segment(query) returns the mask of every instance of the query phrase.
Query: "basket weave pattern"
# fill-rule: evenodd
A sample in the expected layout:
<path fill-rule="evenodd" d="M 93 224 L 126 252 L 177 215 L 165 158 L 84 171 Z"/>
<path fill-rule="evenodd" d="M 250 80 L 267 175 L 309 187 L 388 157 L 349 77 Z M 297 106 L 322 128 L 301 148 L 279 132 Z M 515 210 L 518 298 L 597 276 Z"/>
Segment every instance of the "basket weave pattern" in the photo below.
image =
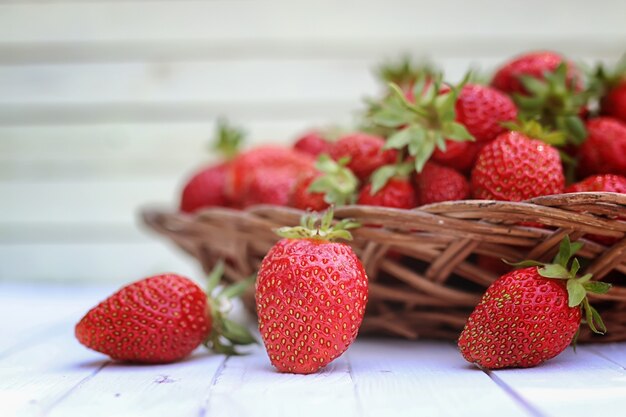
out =
<path fill-rule="evenodd" d="M 565 235 L 569 235 L 572 241 L 581 240 L 585 244 L 576 256 L 583 261 L 583 272 L 594 273 L 594 279 L 610 281 L 614 286 L 607 295 L 590 295 L 590 300 L 600 311 L 608 328 L 606 336 L 594 337 L 583 325 L 580 341 L 626 341 L 626 222 L 615 219 L 626 219 L 626 195 L 610 193 L 578 193 L 542 197 L 521 203 L 473 200 L 439 203 L 408 210 L 363 206 L 346 206 L 335 209 L 335 218 L 352 218 L 369 227 L 362 227 L 353 231 L 354 240 L 351 244 L 363 263 L 370 281 L 370 298 L 361 333 L 391 334 L 407 338 L 418 337 L 456 339 L 466 320 L 487 286 L 500 275 L 491 269 L 479 266 L 478 259 L 486 257 L 519 261 L 524 259 L 551 260 Z M 232 283 L 246 278 L 257 270 L 265 254 L 279 238 L 272 231 L 277 227 L 298 224 L 303 212 L 285 207 L 257 206 L 242 211 L 223 208 L 211 208 L 194 215 L 148 209 L 143 212 L 143 220 L 150 228 L 167 237 L 200 262 L 205 271 L 209 272 L 218 259 L 227 258 L 226 279 Z M 605 246 L 586 239 L 586 234 L 615 238 L 615 244 Z M 250 290 L 243 299 L 246 306 L 254 312 L 254 294 Z"/>

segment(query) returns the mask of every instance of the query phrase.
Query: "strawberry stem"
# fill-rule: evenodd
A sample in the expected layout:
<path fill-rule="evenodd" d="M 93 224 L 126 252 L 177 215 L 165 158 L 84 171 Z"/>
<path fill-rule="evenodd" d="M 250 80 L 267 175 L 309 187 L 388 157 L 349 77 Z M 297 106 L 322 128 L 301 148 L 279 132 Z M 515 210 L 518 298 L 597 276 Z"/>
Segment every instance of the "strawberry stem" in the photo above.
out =
<path fill-rule="evenodd" d="M 344 219 L 338 222 L 333 225 L 333 218 L 334 212 L 332 206 L 321 215 L 314 213 L 310 213 L 303 215 L 299 226 L 291 227 L 283 227 L 275 229 L 275 233 L 281 237 L 293 239 L 315 239 L 325 241 L 330 241 L 338 239 L 352 240 L 352 236 L 348 229 L 360 227 L 360 224 L 350 219 Z"/>

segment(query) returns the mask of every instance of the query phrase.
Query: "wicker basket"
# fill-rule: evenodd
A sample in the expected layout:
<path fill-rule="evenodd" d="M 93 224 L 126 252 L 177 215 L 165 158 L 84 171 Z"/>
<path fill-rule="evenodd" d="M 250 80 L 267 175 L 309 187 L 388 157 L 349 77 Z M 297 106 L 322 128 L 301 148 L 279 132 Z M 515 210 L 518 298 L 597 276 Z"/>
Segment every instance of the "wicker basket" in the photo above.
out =
<path fill-rule="evenodd" d="M 520 203 L 472 200 L 434 204 L 409 210 L 364 206 L 348 206 L 335 209 L 336 218 L 353 218 L 365 225 L 380 225 L 384 227 L 363 227 L 354 231 L 353 247 L 364 264 L 370 280 L 370 298 L 361 333 L 386 333 L 408 338 L 418 337 L 456 339 L 468 316 L 486 288 L 499 275 L 492 266 L 484 265 L 484 260 L 504 258 L 514 261 L 525 259 L 551 260 L 565 234 L 585 243 L 578 255 L 585 271 L 594 274 L 594 278 L 609 281 L 615 285 L 607 295 L 592 295 L 592 301 L 601 313 L 608 328 L 606 336 L 596 337 L 583 328 L 580 341 L 611 341 L 626 340 L 626 222 L 614 219 L 626 217 L 626 195 L 611 193 L 578 193 L 542 197 Z M 221 208 L 211 208 L 192 216 L 179 213 L 148 209 L 143 212 L 143 220 L 151 228 L 170 239 L 202 263 L 204 270 L 209 271 L 219 258 L 227 258 L 226 279 L 237 282 L 255 272 L 265 254 L 278 238 L 272 231 L 275 227 L 298 224 L 302 211 L 273 206 L 256 206 L 243 211 Z M 615 243 L 607 247 L 586 238 L 585 234 L 615 238 Z M 251 290 L 243 299 L 247 307 L 254 311 L 254 298 Z M 538 225 L 534 227 L 520 226 L 520 223 Z"/>

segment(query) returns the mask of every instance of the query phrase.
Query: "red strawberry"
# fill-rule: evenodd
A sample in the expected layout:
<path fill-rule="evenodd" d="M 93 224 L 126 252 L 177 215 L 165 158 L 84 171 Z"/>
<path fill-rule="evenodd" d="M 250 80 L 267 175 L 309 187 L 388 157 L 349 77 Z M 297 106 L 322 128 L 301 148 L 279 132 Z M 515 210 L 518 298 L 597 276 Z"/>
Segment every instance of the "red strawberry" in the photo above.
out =
<path fill-rule="evenodd" d="M 188 213 L 194 212 L 202 208 L 214 206 L 228 206 L 229 202 L 225 190 L 225 183 L 227 174 L 230 164 L 225 162 L 218 165 L 203 169 L 197 173 L 188 181 L 183 190 L 181 198 L 180 207 L 181 211 Z"/>
<path fill-rule="evenodd" d="M 443 151 L 438 148 L 432 153 L 432 160 L 438 163 L 455 169 L 462 172 L 466 172 L 472 168 L 479 152 L 485 144 L 481 143 L 464 141 L 462 142 L 446 140 L 446 150 Z"/>
<path fill-rule="evenodd" d="M 385 143 L 384 138 L 363 133 L 358 132 L 345 135 L 332 145 L 330 151 L 330 155 L 333 159 L 338 160 L 349 156 L 350 160 L 347 166 L 360 180 L 365 180 L 378 168 L 384 165 L 395 162 L 397 154 L 395 150 L 382 150 Z"/>
<path fill-rule="evenodd" d="M 583 192 L 609 192 L 622 193 L 626 194 L 626 177 L 612 174 L 606 174 L 602 175 L 595 175 L 588 177 L 577 183 L 573 184 L 566 188 L 565 193 Z"/>
<path fill-rule="evenodd" d="M 587 176 L 593 174 L 598 174 L 611 173 L 626 176 L 626 125 L 615 119 L 607 117 L 599 117 L 588 121 L 587 125 L 588 137 L 579 150 L 579 162 L 578 171 L 581 176 Z"/>
<path fill-rule="evenodd" d="M 476 164 L 471 175 L 471 182 L 473 197 L 480 199 L 490 199 L 510 201 L 520 201 L 543 195 L 557 194 L 563 192 L 565 180 L 558 151 L 553 147 L 539 140 L 532 139 L 522 133 L 511 131 L 502 134 L 492 142 L 485 146 L 479 154 Z"/>
<path fill-rule="evenodd" d="M 181 197 L 180 207 L 181 211 L 189 213 L 194 212 L 204 207 L 219 206 L 230 206 L 230 201 L 226 194 L 226 181 L 230 163 L 227 161 L 201 170 L 193 175 L 184 187 Z M 239 128 L 232 126 L 225 120 L 218 120 L 216 127 L 216 136 L 214 142 L 213 149 L 229 160 L 235 156 L 241 143 L 244 139 L 245 133 Z"/>
<path fill-rule="evenodd" d="M 590 281 L 590 273 L 577 279 L 578 263 L 575 259 L 570 270 L 568 264 L 571 257 L 581 245 L 577 244 L 570 245 L 569 238 L 561 244 L 561 250 L 552 264 L 541 264 L 533 261 L 521 264 L 531 266 L 507 273 L 491 284 L 470 316 L 459 338 L 458 345 L 464 358 L 468 361 L 489 369 L 535 366 L 560 354 L 573 340 L 580 326 L 582 313 L 584 313 L 588 324 L 594 332 L 603 334 L 606 330 L 596 310 L 591 307 L 586 296 L 587 292 L 606 293 L 611 286 L 606 283 Z"/>
<path fill-rule="evenodd" d="M 346 244 L 331 242 L 335 238 L 351 238 L 350 233 L 346 229 L 355 225 L 345 220 L 332 227 L 332 211 L 328 210 L 318 227 L 315 223 L 320 219 L 304 218 L 300 227 L 279 229 L 279 234 L 285 237 L 273 246 L 263 260 L 258 273 L 256 289 L 256 303 L 260 331 L 271 363 L 281 372 L 305 374 L 316 372 L 342 354 L 355 339 L 364 314 L 368 291 L 368 280 L 363 266 L 350 246 Z"/>
<path fill-rule="evenodd" d="M 624 123 L 626 123 L 626 80 L 624 80 L 610 89 L 601 101 L 601 113 L 619 120 Z"/>
<path fill-rule="evenodd" d="M 462 123 L 478 142 L 489 142 L 507 129 L 500 123 L 508 121 L 514 121 L 517 117 L 517 108 L 511 99 L 507 96 L 499 91 L 489 87 L 473 84 L 468 84 L 463 87 L 459 95 L 455 105 L 457 122 Z"/>
<path fill-rule="evenodd" d="M 348 158 L 335 162 L 327 155 L 322 153 L 315 165 L 317 171 L 301 177 L 295 185 L 289 204 L 293 207 L 305 210 L 321 211 L 325 209 L 331 204 L 338 206 L 344 205 L 348 203 L 353 203 L 358 184 L 358 180 L 350 170 L 346 166 L 348 162 Z"/>
<path fill-rule="evenodd" d="M 557 53 L 545 51 L 527 53 L 517 57 L 509 61 L 496 72 L 491 84 L 497 89 L 506 93 L 525 93 L 527 92 L 520 80 L 520 76 L 530 76 L 538 79 L 542 79 L 546 73 L 554 72 L 560 64 L 566 60 Z M 569 81 L 577 85 L 580 82 L 578 72 L 574 66 L 570 63 L 566 62 L 568 69 L 567 73 Z"/>
<path fill-rule="evenodd" d="M 249 344 L 255 342 L 245 328 L 224 318 L 225 311 L 221 311 L 217 306 L 226 304 L 213 298 L 209 298 L 199 286 L 187 278 L 174 274 L 164 274 L 143 279 L 124 287 L 90 310 L 75 327 L 75 334 L 80 343 L 89 348 L 105 354 L 116 360 L 145 363 L 165 363 L 179 360 L 187 356 L 203 342 L 219 353 L 234 353 L 234 344 Z M 241 292 L 246 286 L 238 286 L 224 291 L 224 295 L 231 298 Z M 213 273 L 210 281 L 212 290 L 219 280 L 222 271 L 219 266 Z"/>
<path fill-rule="evenodd" d="M 379 190 L 372 194 L 372 183 L 368 184 L 360 191 L 357 203 L 362 205 L 379 206 L 406 209 L 414 208 L 419 204 L 412 183 L 406 178 L 392 178 Z"/>
<path fill-rule="evenodd" d="M 305 153 L 315 157 L 323 153 L 328 153 L 330 150 L 331 144 L 321 132 L 316 130 L 312 130 L 304 134 L 297 139 L 293 147 L 295 149 L 303 153 Z"/>
<path fill-rule="evenodd" d="M 416 188 L 420 205 L 428 204 L 446 201 L 453 201 L 466 199 L 470 193 L 470 188 L 467 180 L 463 175 L 451 168 L 441 166 L 431 162 L 427 162 L 421 173 L 416 175 Z"/>
<path fill-rule="evenodd" d="M 245 207 L 256 204 L 266 204 L 287 205 L 292 189 L 299 177 L 311 171 L 313 167 L 313 160 L 311 156 L 292 149 L 276 146 L 263 146 L 241 154 L 232 161 L 228 174 L 226 187 L 227 195 L 236 207 Z"/>

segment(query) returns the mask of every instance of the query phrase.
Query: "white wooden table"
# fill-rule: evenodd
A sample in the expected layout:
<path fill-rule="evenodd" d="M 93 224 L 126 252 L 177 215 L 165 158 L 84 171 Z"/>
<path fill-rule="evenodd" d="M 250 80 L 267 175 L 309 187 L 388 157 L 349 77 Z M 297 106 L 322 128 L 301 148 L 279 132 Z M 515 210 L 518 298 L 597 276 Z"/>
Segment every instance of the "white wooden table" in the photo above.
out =
<path fill-rule="evenodd" d="M 484 372 L 466 363 L 452 343 L 424 341 L 414 342 L 363 338 L 358 340 L 349 351 L 319 374 L 306 376 L 279 374 L 272 369 L 262 347 L 254 348 L 248 356 L 230 357 L 209 354 L 199 349 L 190 359 L 175 364 L 155 366 L 133 366 L 111 362 L 105 357 L 82 347 L 73 337 L 73 325 L 88 308 L 110 292 L 110 288 L 78 288 L 0 284 L 0 417 L 21 416 L 162 416 L 166 417 L 205 416 L 217 417 L 226 416 L 429 416 L 626 416 L 626 344 L 580 346 L 575 354 L 571 349 L 545 365 L 533 369 Z"/>

